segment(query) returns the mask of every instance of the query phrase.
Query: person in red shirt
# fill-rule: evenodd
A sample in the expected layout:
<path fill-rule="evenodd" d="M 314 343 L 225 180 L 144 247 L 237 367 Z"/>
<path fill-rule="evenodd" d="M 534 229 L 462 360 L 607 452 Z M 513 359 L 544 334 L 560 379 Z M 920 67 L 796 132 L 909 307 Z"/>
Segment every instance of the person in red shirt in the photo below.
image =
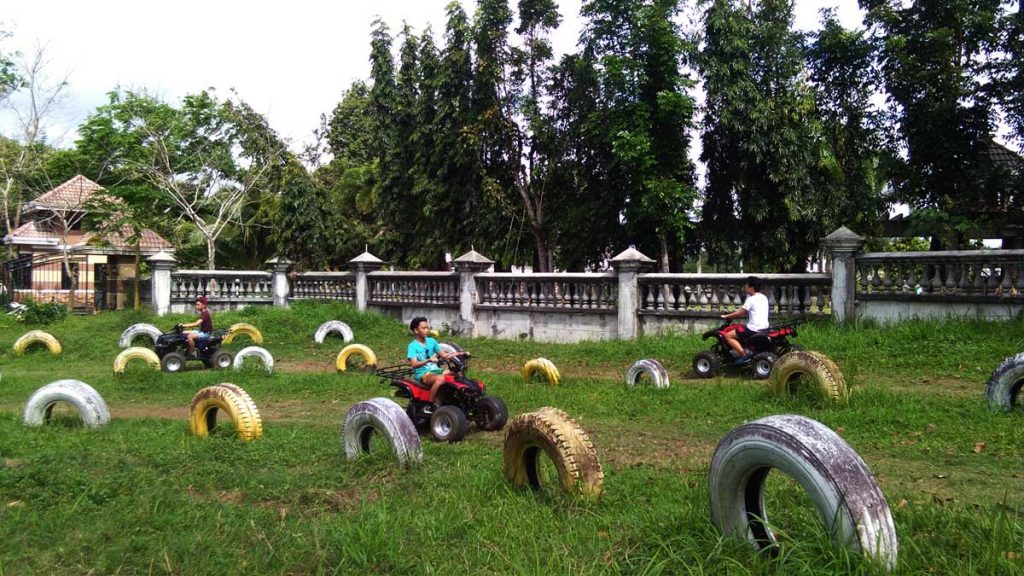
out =
<path fill-rule="evenodd" d="M 198 342 L 204 342 L 208 340 L 213 330 L 212 316 L 208 308 L 208 301 L 206 296 L 199 296 L 196 300 L 195 305 L 200 316 L 198 320 L 190 323 L 182 324 L 182 328 L 190 328 L 199 327 L 198 331 L 188 331 L 187 335 L 190 356 L 196 356 L 196 346 Z"/>

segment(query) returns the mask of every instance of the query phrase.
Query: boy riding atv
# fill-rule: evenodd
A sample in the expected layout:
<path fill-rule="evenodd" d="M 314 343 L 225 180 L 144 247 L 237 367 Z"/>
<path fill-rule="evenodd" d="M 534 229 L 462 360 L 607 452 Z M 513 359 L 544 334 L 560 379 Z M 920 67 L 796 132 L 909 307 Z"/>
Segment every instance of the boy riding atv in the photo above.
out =
<path fill-rule="evenodd" d="M 200 315 L 199 319 L 194 322 L 175 325 L 175 329 L 158 337 L 156 344 L 156 352 L 161 360 L 161 368 L 166 372 L 178 372 L 185 369 L 187 362 L 191 360 L 200 360 L 206 368 L 225 369 L 233 365 L 233 355 L 228 351 L 218 349 L 225 335 L 225 330 L 214 331 L 206 296 L 198 296 L 195 305 Z M 199 327 L 200 331 L 184 331 L 190 327 Z"/>
<path fill-rule="evenodd" d="M 755 276 L 750 276 L 746 280 L 743 290 L 748 294 L 742 307 L 730 313 L 721 315 L 722 319 L 727 321 L 743 317 L 748 317 L 746 326 L 738 324 L 729 324 L 724 334 L 725 342 L 731 349 L 735 359 L 735 365 L 740 366 L 750 363 L 755 353 L 744 346 L 752 333 L 769 328 L 770 305 L 766 296 L 761 292 L 762 286 L 761 280 Z"/>

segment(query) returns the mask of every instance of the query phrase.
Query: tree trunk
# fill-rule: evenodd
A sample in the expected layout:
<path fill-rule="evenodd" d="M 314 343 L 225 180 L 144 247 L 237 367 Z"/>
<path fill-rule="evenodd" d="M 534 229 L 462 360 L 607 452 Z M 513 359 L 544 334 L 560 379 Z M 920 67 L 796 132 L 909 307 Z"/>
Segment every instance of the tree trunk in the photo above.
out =
<path fill-rule="evenodd" d="M 206 238 L 207 243 L 208 261 L 208 270 L 215 270 L 215 238 L 208 236 Z"/>
<path fill-rule="evenodd" d="M 141 310 L 140 293 L 141 269 L 140 271 L 141 255 L 141 250 L 139 245 L 136 246 L 135 263 L 135 270 L 134 272 L 135 276 L 133 284 L 133 308 L 136 312 Z"/>
<path fill-rule="evenodd" d="M 534 272 L 545 273 L 551 273 L 553 268 L 552 256 L 550 248 L 547 244 L 544 233 L 538 226 L 531 226 L 534 238 L 537 264 L 538 269 Z"/>

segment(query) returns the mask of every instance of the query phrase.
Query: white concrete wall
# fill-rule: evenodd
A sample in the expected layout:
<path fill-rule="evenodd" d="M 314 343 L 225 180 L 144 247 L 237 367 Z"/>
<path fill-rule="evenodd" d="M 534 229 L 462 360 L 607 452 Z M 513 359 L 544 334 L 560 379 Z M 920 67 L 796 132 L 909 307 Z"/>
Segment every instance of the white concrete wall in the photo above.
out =
<path fill-rule="evenodd" d="M 1007 320 L 1019 317 L 1024 311 L 1023 305 L 932 302 L 910 302 L 875 300 L 862 300 L 857 303 L 856 312 L 858 321 L 872 320 L 882 324 L 887 324 L 915 318 L 928 319 L 956 318 L 965 319 Z"/>
<path fill-rule="evenodd" d="M 640 335 L 652 336 L 679 333 L 702 333 L 711 328 L 719 326 L 723 323 L 719 318 L 681 317 L 642 315 L 640 319 Z"/>
<path fill-rule="evenodd" d="M 477 309 L 476 336 L 504 339 L 528 339 L 541 342 L 564 343 L 571 343 L 583 341 L 610 340 L 617 338 L 617 328 L 618 318 L 616 312 L 595 314 L 591 313 L 509 311 L 486 309 Z"/>

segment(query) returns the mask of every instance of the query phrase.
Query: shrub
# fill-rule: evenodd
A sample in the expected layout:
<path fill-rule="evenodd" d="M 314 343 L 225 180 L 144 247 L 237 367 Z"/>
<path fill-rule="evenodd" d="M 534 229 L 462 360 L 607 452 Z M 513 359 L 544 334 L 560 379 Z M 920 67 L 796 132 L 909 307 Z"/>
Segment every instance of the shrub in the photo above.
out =
<path fill-rule="evenodd" d="M 46 303 L 37 303 L 34 299 L 28 298 L 23 302 L 26 308 L 19 316 L 19 319 L 26 324 L 37 325 L 47 325 L 57 321 L 64 320 L 67 316 L 67 310 L 65 306 L 54 302 Z"/>

